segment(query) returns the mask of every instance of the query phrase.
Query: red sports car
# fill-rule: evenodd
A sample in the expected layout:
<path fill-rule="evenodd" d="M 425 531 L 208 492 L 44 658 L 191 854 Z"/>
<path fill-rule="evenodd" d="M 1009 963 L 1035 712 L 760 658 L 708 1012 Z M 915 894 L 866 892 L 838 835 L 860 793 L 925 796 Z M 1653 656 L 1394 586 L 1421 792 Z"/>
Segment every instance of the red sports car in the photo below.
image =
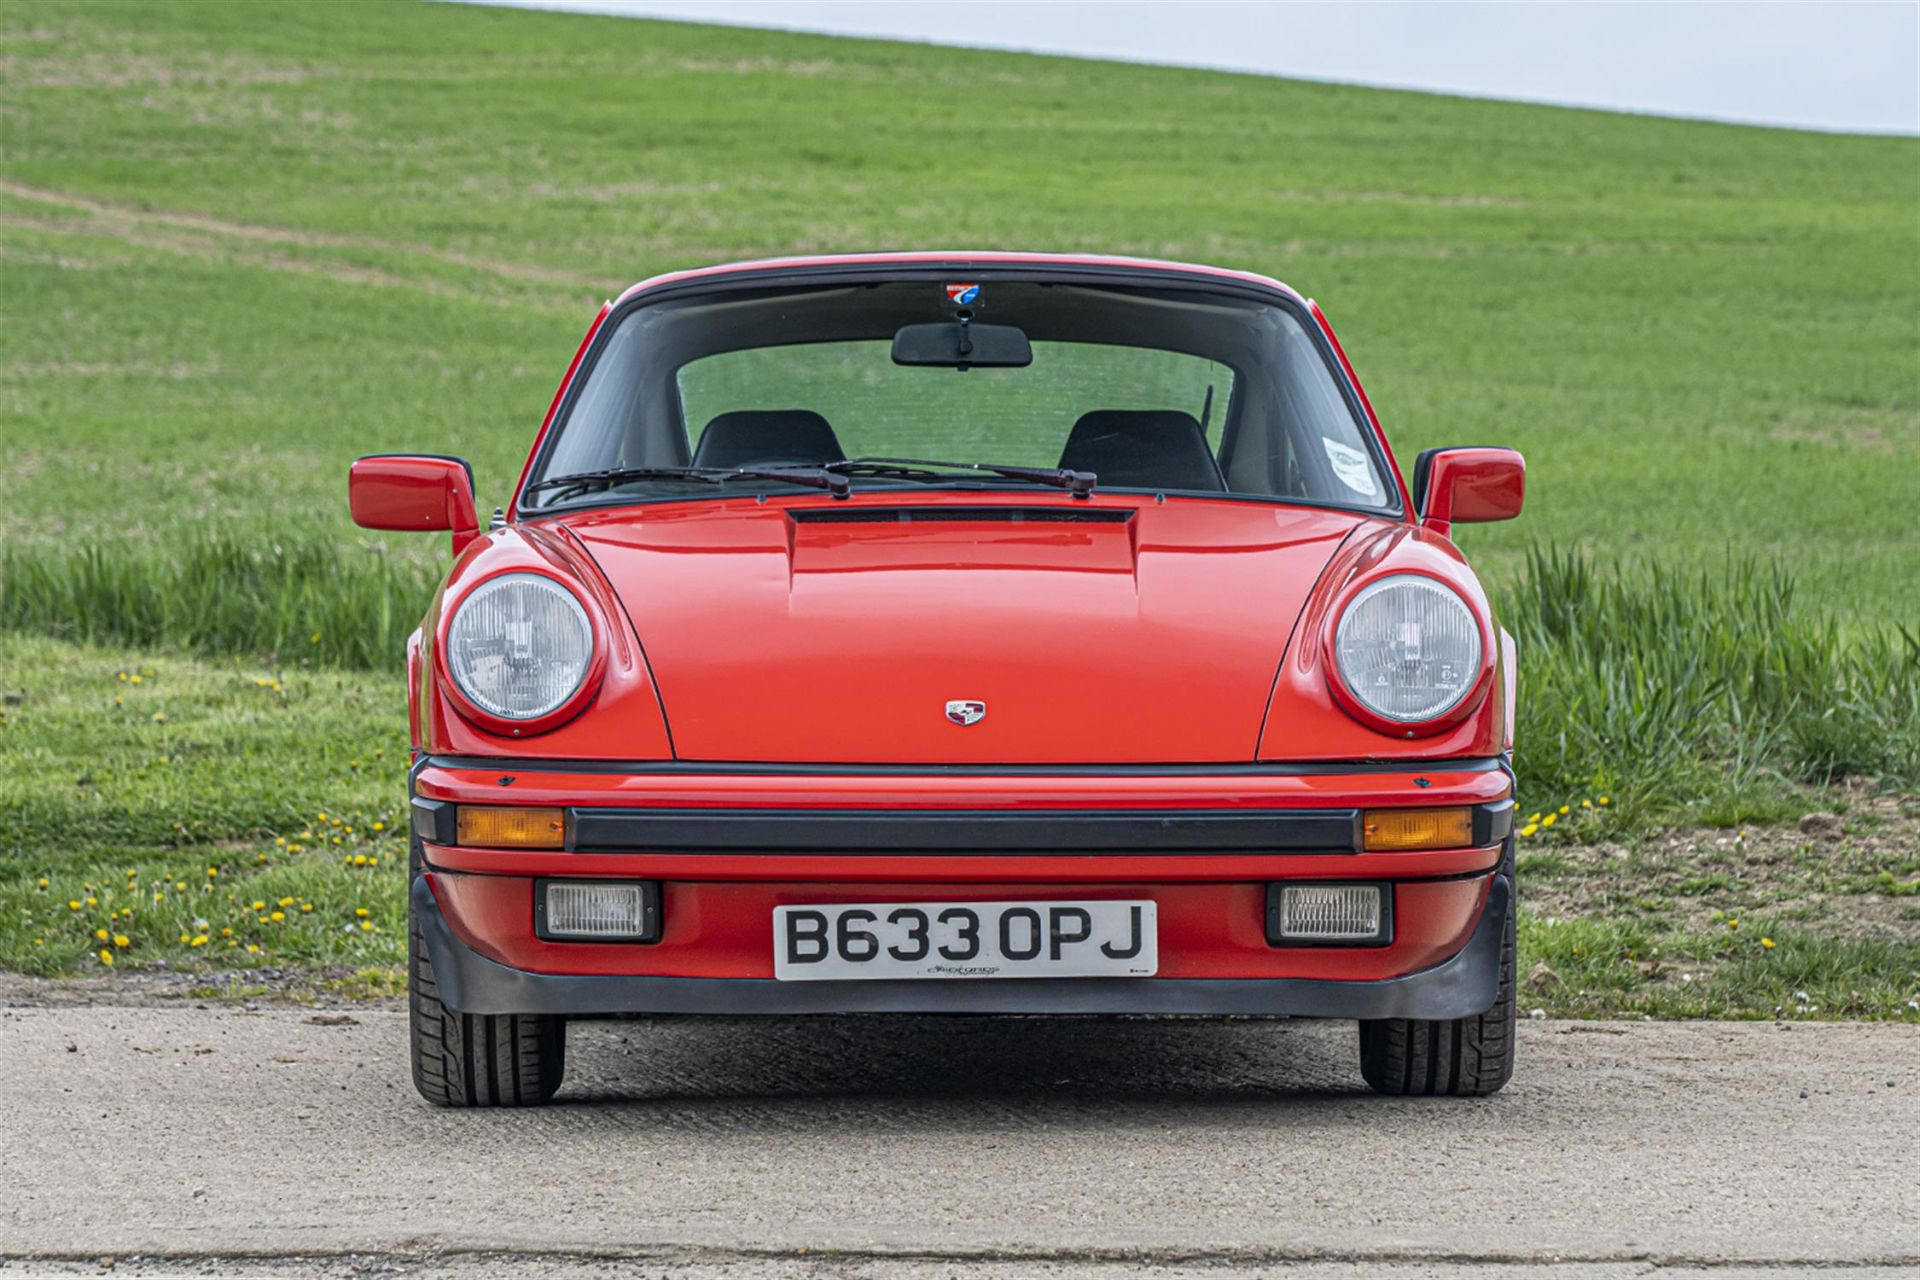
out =
<path fill-rule="evenodd" d="M 1164 262 L 1004 253 L 915 253 L 766 261 L 675 273 L 640 283 L 600 311 L 561 383 L 508 506 L 481 528 L 466 463 L 429 454 L 363 457 L 351 469 L 353 517 L 368 528 L 451 530 L 454 565 L 409 648 L 412 763 L 411 1002 L 414 1082 L 426 1098 L 449 1105 L 538 1104 L 561 1085 L 567 1020 L 625 1014 L 1247 1015 L 1358 1019 L 1361 1075 L 1388 1094 L 1486 1095 L 1509 1079 L 1514 1048 L 1513 648 L 1449 530 L 1519 513 L 1525 464 L 1512 450 L 1477 447 L 1423 452 L 1409 488 L 1335 335 L 1314 303 L 1264 276 Z"/>

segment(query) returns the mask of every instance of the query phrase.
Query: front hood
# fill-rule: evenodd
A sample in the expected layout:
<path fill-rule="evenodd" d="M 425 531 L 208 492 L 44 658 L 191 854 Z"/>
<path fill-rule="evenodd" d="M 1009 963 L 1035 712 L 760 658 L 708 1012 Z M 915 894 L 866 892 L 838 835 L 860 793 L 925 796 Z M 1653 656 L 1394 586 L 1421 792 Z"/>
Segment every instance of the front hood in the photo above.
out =
<path fill-rule="evenodd" d="M 684 760 L 786 763 L 1222 763 L 1254 760 L 1278 664 L 1303 605 L 1334 550 L 1363 518 L 1347 514 L 1233 501 L 1035 498 L 994 506 L 926 495 L 894 502 L 760 504 L 747 499 L 625 508 L 571 517 L 565 525 L 595 559 L 632 619 L 653 675 L 676 756 Z M 984 715 L 968 726 L 948 718 L 949 702 L 984 703 Z"/>

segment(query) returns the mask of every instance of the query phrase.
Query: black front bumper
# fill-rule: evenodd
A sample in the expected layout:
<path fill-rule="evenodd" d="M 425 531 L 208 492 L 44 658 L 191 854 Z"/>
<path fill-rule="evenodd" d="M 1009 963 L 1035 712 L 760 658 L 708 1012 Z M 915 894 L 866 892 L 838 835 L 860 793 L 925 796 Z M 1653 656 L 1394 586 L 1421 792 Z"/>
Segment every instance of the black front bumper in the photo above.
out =
<path fill-rule="evenodd" d="M 442 1002 L 461 1013 L 587 1015 L 632 1014 L 767 1015 L 878 1013 L 939 1014 L 1257 1015 L 1358 1019 L 1403 1018 L 1452 1019 L 1486 1012 L 1497 998 L 1502 950 L 1513 908 L 1510 874 L 1505 865 L 1494 879 L 1482 918 L 1466 945 L 1449 960 L 1421 972 L 1387 980 L 1099 978 L 784 982 L 766 979 L 541 974 L 512 968 L 480 955 L 460 941 L 446 922 L 424 877 L 413 880 L 412 902 Z"/>

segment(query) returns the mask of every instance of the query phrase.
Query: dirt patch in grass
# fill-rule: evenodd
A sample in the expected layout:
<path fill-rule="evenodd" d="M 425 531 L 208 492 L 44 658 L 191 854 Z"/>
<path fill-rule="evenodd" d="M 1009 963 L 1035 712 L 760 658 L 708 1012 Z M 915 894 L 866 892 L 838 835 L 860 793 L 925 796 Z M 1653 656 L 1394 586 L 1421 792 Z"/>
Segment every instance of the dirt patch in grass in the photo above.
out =
<path fill-rule="evenodd" d="M 75 977 L 50 978 L 0 971 L 0 1007 L 91 1006 L 168 1006 L 184 1004 L 293 1005 L 321 1007 L 394 1003 L 405 994 L 404 971 L 396 967 L 332 965 L 315 968 L 270 967 L 230 970 L 189 971 L 160 968 L 125 970 Z"/>
<path fill-rule="evenodd" d="M 1698 934 L 1719 928 L 1738 929 L 1743 916 L 1790 923 L 1803 930 L 1845 940 L 1920 938 L 1920 796 L 1872 795 L 1859 787 L 1847 795 L 1843 811 L 1812 810 L 1791 826 L 1673 829 L 1630 840 L 1522 842 L 1521 896 L 1533 915 L 1563 919 L 1600 915 L 1652 915 L 1676 930 Z"/>

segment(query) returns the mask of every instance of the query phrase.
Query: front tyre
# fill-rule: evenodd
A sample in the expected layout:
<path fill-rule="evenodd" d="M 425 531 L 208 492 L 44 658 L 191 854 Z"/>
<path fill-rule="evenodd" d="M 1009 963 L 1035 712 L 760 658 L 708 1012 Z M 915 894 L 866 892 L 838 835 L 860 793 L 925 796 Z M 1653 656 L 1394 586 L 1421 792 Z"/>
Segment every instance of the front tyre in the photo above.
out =
<path fill-rule="evenodd" d="M 1510 1080 L 1514 1064 L 1516 1015 L 1515 968 L 1515 911 L 1508 910 L 1504 931 L 1497 998 L 1491 1008 L 1480 1015 L 1448 1020 L 1386 1019 L 1359 1022 L 1361 1073 L 1373 1090 L 1387 1095 L 1479 1097 L 1494 1094 Z"/>
<path fill-rule="evenodd" d="M 412 1075 L 417 1091 L 431 1104 L 453 1107 L 540 1106 L 552 1097 L 563 1081 L 565 1052 L 565 1018 L 547 1015 L 476 1015 L 459 1013 L 441 1003 L 419 924 L 409 902 L 409 1020 Z"/>

